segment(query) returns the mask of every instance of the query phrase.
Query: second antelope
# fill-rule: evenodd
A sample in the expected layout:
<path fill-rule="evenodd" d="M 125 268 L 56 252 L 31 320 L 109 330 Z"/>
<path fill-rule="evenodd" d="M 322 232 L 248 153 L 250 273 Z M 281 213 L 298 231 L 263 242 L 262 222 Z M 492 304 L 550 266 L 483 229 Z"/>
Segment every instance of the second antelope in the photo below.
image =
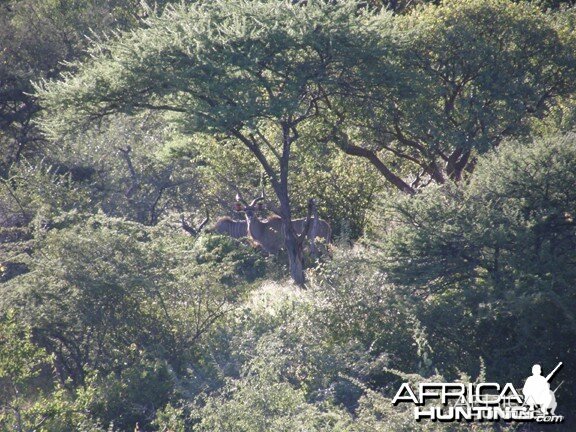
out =
<path fill-rule="evenodd" d="M 268 253 L 277 254 L 284 246 L 284 236 L 282 224 L 282 219 L 278 216 L 271 217 L 266 220 L 262 220 L 256 215 L 259 209 L 260 202 L 264 200 L 264 196 L 256 197 L 249 205 L 243 198 L 239 192 L 236 197 L 238 202 L 237 206 L 237 210 L 244 212 L 246 219 L 248 236 Z M 330 243 L 331 233 L 331 228 L 328 222 L 322 219 L 315 221 L 313 217 L 310 222 L 306 235 L 310 241 L 315 240 L 311 237 L 315 231 L 314 238 L 323 238 L 326 244 Z M 305 229 L 306 223 L 306 218 L 293 219 L 292 222 L 296 234 L 301 235 Z"/>

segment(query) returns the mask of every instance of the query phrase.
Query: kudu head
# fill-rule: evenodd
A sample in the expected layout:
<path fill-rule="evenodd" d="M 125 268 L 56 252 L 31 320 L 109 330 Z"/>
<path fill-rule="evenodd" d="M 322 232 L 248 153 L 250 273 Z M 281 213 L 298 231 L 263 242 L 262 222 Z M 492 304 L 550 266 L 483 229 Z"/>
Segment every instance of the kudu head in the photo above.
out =
<path fill-rule="evenodd" d="M 243 198 L 239 191 L 236 196 L 237 202 L 235 206 L 235 210 L 240 212 L 244 212 L 248 220 L 254 220 L 257 216 L 257 212 L 263 210 L 263 202 L 262 202 L 265 198 L 263 194 L 258 197 L 253 199 L 249 205 Z"/>
<path fill-rule="evenodd" d="M 239 191 L 236 197 L 237 201 L 236 206 L 236 210 L 244 213 L 246 217 L 247 231 L 248 236 L 252 241 L 260 246 L 268 253 L 276 254 L 281 250 L 283 243 L 283 237 L 282 232 L 278 224 L 279 219 L 276 218 L 263 220 L 258 217 L 258 212 L 264 209 L 262 202 L 265 198 L 264 194 L 254 199 L 249 203 L 243 199 Z"/>

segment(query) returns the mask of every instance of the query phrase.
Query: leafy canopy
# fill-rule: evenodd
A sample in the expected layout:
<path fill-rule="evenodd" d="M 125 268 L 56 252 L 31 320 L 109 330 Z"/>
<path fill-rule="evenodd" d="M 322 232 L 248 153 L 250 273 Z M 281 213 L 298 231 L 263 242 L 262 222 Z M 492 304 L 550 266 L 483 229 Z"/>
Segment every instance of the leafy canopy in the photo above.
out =
<path fill-rule="evenodd" d="M 548 116 L 550 108 L 574 93 L 576 64 L 575 35 L 572 12 L 545 13 L 532 3 L 503 0 L 473 0 L 469 1 L 447 0 L 438 5 L 428 5 L 396 18 L 396 22 L 405 39 L 398 61 L 402 64 L 401 81 L 394 84 L 392 91 L 388 86 L 376 85 L 376 93 L 366 96 L 360 94 L 355 103 L 343 99 L 342 108 L 349 120 L 345 124 L 350 141 L 344 148 L 351 154 L 367 157 L 386 176 L 382 163 L 396 174 L 403 174 L 395 165 L 409 166 L 414 188 L 430 180 L 443 184 L 449 177 L 460 180 L 465 172 L 473 170 L 476 156 L 497 146 L 504 138 L 524 136 L 529 133 L 532 119 Z M 395 181 L 400 189 L 410 190 L 407 186 Z"/>
<path fill-rule="evenodd" d="M 36 88 L 49 112 L 58 112 L 57 116 L 44 117 L 44 127 L 55 135 L 71 130 L 103 116 L 119 111 L 129 113 L 142 109 L 159 109 L 175 113 L 174 119 L 190 132 L 228 132 L 236 127 L 257 128 L 259 122 L 291 118 L 306 118 L 337 85 L 354 86 L 358 81 L 353 68 L 362 61 L 376 63 L 380 52 L 387 52 L 386 35 L 391 34 L 390 17 L 387 13 L 372 15 L 357 11 L 358 5 L 353 0 L 330 4 L 323 2 L 311 2 L 304 7 L 288 2 L 241 1 L 228 2 L 220 0 L 167 7 L 162 15 L 150 17 L 146 27 L 95 44 L 90 51 L 91 57 L 88 61 L 76 64 L 77 73 L 65 75 L 62 81 L 44 82 Z"/>

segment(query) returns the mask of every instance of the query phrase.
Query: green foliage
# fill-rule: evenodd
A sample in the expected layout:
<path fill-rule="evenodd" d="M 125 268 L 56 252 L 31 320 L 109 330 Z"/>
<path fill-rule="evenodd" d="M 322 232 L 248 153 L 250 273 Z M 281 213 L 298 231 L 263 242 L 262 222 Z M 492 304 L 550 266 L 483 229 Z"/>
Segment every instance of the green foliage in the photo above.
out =
<path fill-rule="evenodd" d="M 32 122 L 32 118 L 41 108 L 35 98 L 31 96 L 31 81 L 55 77 L 66 68 L 62 62 L 70 61 L 84 56 L 84 49 L 90 42 L 90 38 L 120 28 L 126 29 L 137 25 L 145 10 L 138 0 L 8 0 L 0 3 L 0 177 L 5 177 L 12 164 L 19 162 L 22 156 L 33 159 L 39 156 L 49 156 L 54 146 L 48 145 L 42 138 Z"/>
<path fill-rule="evenodd" d="M 75 393 L 69 391 L 58 385 L 50 395 L 36 394 L 33 403 L 27 401 L 20 406 L 17 411 L 13 410 L 4 419 L 4 425 L 0 420 L 0 425 L 5 427 L 9 430 L 33 430 L 43 432 L 57 432 L 65 430 L 72 430 L 82 432 L 112 432 L 116 430 L 111 426 L 107 428 L 102 427 L 100 423 L 90 418 L 85 402 L 92 392 L 92 388 L 80 389 Z M 20 401 L 11 401 L 12 406 Z"/>
<path fill-rule="evenodd" d="M 343 250 L 336 255 L 334 261 L 323 266 L 315 272 L 314 283 L 314 293 L 322 307 L 315 313 L 317 322 L 328 330 L 328 337 L 339 343 L 357 342 L 367 352 L 377 360 L 380 370 L 376 370 L 373 379 L 381 379 L 382 367 L 387 366 L 403 370 L 415 370 L 420 369 L 415 337 L 415 325 L 411 301 L 398 292 L 396 287 L 388 282 L 385 276 L 374 263 L 379 257 L 366 252 Z"/>
<path fill-rule="evenodd" d="M 319 216 L 331 222 L 333 234 L 336 238 L 346 234 L 352 239 L 357 239 L 363 232 L 366 221 L 367 211 L 371 209 L 374 196 L 385 186 L 383 181 L 367 162 L 357 159 L 351 159 L 334 146 L 320 146 L 306 143 L 304 148 L 298 148 L 294 164 L 299 168 L 293 177 L 295 206 L 301 208 L 304 216 L 306 205 L 306 197 L 313 197 L 317 199 Z M 348 233 L 343 232 L 342 226 L 348 226 Z"/>
<path fill-rule="evenodd" d="M 167 430 L 175 432 L 186 432 L 186 421 L 184 417 L 184 410 L 180 408 L 176 408 L 169 404 L 165 408 L 157 411 L 156 413 L 157 417 L 153 423 L 161 430 Z"/>
<path fill-rule="evenodd" d="M 41 374 L 52 366 L 53 357 L 48 355 L 45 350 L 39 347 L 34 343 L 31 332 L 31 328 L 16 321 L 13 312 L 9 311 L 0 322 L 0 429 L 5 430 L 36 430 L 44 432 L 55 432 L 74 428 L 81 431 L 92 432 L 103 431 L 81 411 L 82 400 L 85 396 L 76 400 L 72 398 L 70 393 L 60 386 L 56 386 L 52 394 L 45 396 L 44 391 L 47 386 L 42 378 Z"/>
<path fill-rule="evenodd" d="M 121 116 L 104 123 L 94 130 L 86 133 L 79 133 L 67 140 L 62 141 L 60 146 L 52 152 L 52 157 L 60 162 L 62 170 L 66 168 L 72 172 L 72 179 L 76 184 L 81 182 L 84 189 L 91 195 L 93 206 L 103 210 L 107 215 L 125 218 L 152 226 L 172 212 L 187 212 L 200 207 L 203 201 L 202 188 L 196 166 L 185 157 L 168 159 L 162 151 L 167 141 L 174 140 L 174 132 L 159 116 L 150 114 L 131 117 Z M 74 172 L 83 169 L 89 173 L 85 178 L 79 178 Z"/>
<path fill-rule="evenodd" d="M 516 426 L 507 424 L 496 427 L 488 423 L 469 423 L 460 422 L 456 423 L 446 422 L 420 422 L 415 425 L 410 408 L 392 405 L 392 399 L 370 389 L 365 389 L 365 393 L 360 401 L 360 405 L 357 411 L 357 419 L 350 431 L 360 432 L 370 430 L 370 431 L 387 432 L 405 431 L 408 432 L 417 430 L 419 431 L 440 432 L 444 431 L 448 432 L 467 431 L 490 431 L 494 430 L 511 431 L 516 430 Z M 426 378 L 419 376 L 412 375 L 408 377 L 417 381 L 435 382 L 443 382 L 441 376 L 436 376 L 432 378 Z M 407 376 L 404 375 L 403 378 L 407 381 Z"/>
<path fill-rule="evenodd" d="M 165 405 L 172 394 L 174 385 L 171 374 L 166 364 L 162 362 L 145 358 L 142 354 L 138 352 L 138 360 L 125 369 L 120 376 L 113 373 L 100 377 L 93 377 L 90 382 L 89 394 L 80 394 L 76 400 L 83 401 L 85 411 L 89 413 L 92 418 L 97 419 L 104 424 L 112 424 L 121 430 L 130 430 L 138 421 L 143 425 L 148 423 L 147 419 L 155 414 L 157 407 Z"/>
<path fill-rule="evenodd" d="M 550 108 L 574 93 L 576 59 L 573 12 L 545 13 L 529 1 L 516 3 L 506 0 L 476 0 L 463 2 L 454 0 L 415 8 L 412 12 L 397 17 L 395 21 L 405 37 L 402 53 L 399 57 L 402 71 L 391 84 L 378 77 L 373 78 L 373 93 L 347 96 L 342 100 L 342 110 L 349 113 L 349 122 L 344 123 L 349 140 L 340 139 L 341 145 L 350 152 L 350 143 L 370 152 L 372 159 L 377 154 L 388 169 L 404 178 L 406 169 L 415 182 L 413 188 L 431 180 L 441 184 L 448 178 L 459 180 L 474 169 L 475 155 L 483 153 L 496 146 L 506 137 L 524 137 L 530 131 L 530 120 L 547 117 Z M 386 178 L 403 190 L 410 190 L 406 181 L 403 188 L 379 167 Z M 350 96 L 357 102 L 350 103 Z"/>
<path fill-rule="evenodd" d="M 48 359 L 45 351 L 34 345 L 31 339 L 31 332 L 29 327 L 22 328 L 15 320 L 12 312 L 8 312 L 7 316 L 3 318 L 0 324 L 0 380 L 4 381 L 9 386 L 17 386 L 38 375 L 40 366 L 46 363 Z"/>
<path fill-rule="evenodd" d="M 334 77 L 334 72 L 341 74 L 357 60 L 349 55 L 352 50 L 369 58 L 366 47 L 382 45 L 376 42 L 376 29 L 385 31 L 386 20 L 355 14 L 356 2 L 345 2 L 332 5 L 322 2 L 311 3 L 304 8 L 287 2 L 230 2 L 221 1 L 208 4 L 193 4 L 168 7 L 162 15 L 151 17 L 146 28 L 91 47 L 92 60 L 77 65 L 77 72 L 58 82 L 45 82 L 36 88 L 46 107 L 60 112 L 58 116 L 45 116 L 44 123 L 46 130 L 57 135 L 116 111 L 131 113 L 146 107 L 172 111 L 187 131 L 229 132 L 231 128 L 257 128 L 260 121 L 284 118 L 306 108 L 298 99 L 304 86 L 320 84 L 330 86 L 346 77 Z M 326 63 L 324 55 L 332 56 Z"/>
<path fill-rule="evenodd" d="M 379 431 L 414 430 L 444 431 L 475 430 L 494 430 L 491 424 L 453 424 L 433 422 L 413 423 L 411 410 L 404 406 L 393 406 L 389 396 L 370 387 L 374 385 L 395 389 L 400 381 L 420 382 L 425 381 L 443 382 L 444 378 L 436 373 L 431 375 L 406 374 L 387 368 L 386 354 L 402 364 L 402 350 L 398 345 L 375 343 L 366 352 L 352 338 L 363 338 L 359 333 L 353 336 L 325 319 L 339 303 L 345 301 L 344 292 L 336 301 L 328 286 L 336 280 L 325 275 L 320 285 L 315 285 L 313 293 L 298 292 L 285 286 L 267 285 L 254 292 L 241 311 L 226 326 L 229 336 L 217 331 L 213 336 L 229 342 L 228 351 L 233 355 L 219 355 L 217 339 L 210 340 L 210 348 L 216 350 L 212 358 L 221 364 L 220 372 L 226 375 L 215 389 L 203 392 L 186 410 L 170 410 L 170 419 L 184 428 L 190 422 L 189 430 L 255 431 L 280 430 L 343 431 L 351 432 L 371 430 Z M 364 304 L 364 310 L 373 309 L 373 317 L 356 313 L 358 306 L 348 315 L 342 317 L 338 322 L 358 326 L 367 320 L 372 322 L 365 327 L 378 325 L 377 313 L 395 314 L 396 303 L 386 295 L 377 302 L 368 300 L 369 289 L 374 289 L 381 281 L 363 281 L 359 274 L 354 281 L 364 284 L 348 295 L 346 300 Z M 414 337 L 398 334 L 388 335 L 389 327 L 381 331 L 387 340 L 397 337 L 402 344 L 410 344 Z M 379 321 L 385 322 L 396 318 L 384 316 Z M 471 378 L 461 375 L 462 382 L 469 382 Z M 389 303 L 389 309 L 385 313 L 383 304 Z M 404 353 L 409 360 L 415 353 Z M 237 362 L 232 369 L 230 362 Z M 356 300 L 364 292 L 364 297 Z"/>
<path fill-rule="evenodd" d="M 292 164 L 295 168 L 289 175 L 292 186 L 290 197 L 294 205 L 294 217 L 305 217 L 308 197 L 316 197 L 319 215 L 331 223 L 334 236 L 340 237 L 343 224 L 349 227 L 349 236 L 354 240 L 362 234 L 366 221 L 366 212 L 370 209 L 373 196 L 383 187 L 383 183 L 378 176 L 366 162 L 359 160 L 351 160 L 335 147 L 318 144 L 316 138 L 317 133 L 310 125 L 310 137 L 303 138 L 301 145 L 297 146 Z M 199 176 L 202 186 L 201 193 L 203 201 L 207 204 L 212 212 L 221 212 L 237 219 L 245 216 L 232 212 L 236 191 L 234 186 L 240 187 L 245 197 L 254 197 L 260 194 L 262 187 L 262 173 L 257 159 L 232 142 L 220 145 L 213 139 L 205 136 L 194 140 L 187 139 L 178 140 L 170 144 L 167 150 L 172 157 L 190 160 Z M 265 175 L 264 184 L 266 195 L 266 202 L 278 208 L 270 182 Z"/>
<path fill-rule="evenodd" d="M 576 142 L 573 134 L 528 143 L 506 143 L 498 152 L 479 160 L 475 175 L 469 185 L 432 188 L 414 199 L 399 198 L 391 204 L 378 226 L 389 231 L 382 242 L 382 265 L 391 281 L 427 300 L 417 303 L 415 311 L 427 330 L 435 365 L 454 365 L 472 371 L 479 356 L 486 358 L 487 372 L 497 380 L 511 379 L 520 381 L 534 363 L 542 363 L 551 369 L 558 361 L 572 357 L 565 349 L 576 337 L 573 310 L 576 299 L 573 292 L 575 249 L 575 228 L 573 217 L 576 200 L 574 188 L 566 186 L 575 184 Z M 568 400 L 573 396 L 570 389 L 564 389 L 563 399 Z"/>
<path fill-rule="evenodd" d="M 264 272 L 264 261 L 261 256 L 244 246 L 240 246 L 239 242 L 227 236 L 219 235 L 203 235 L 195 245 L 196 261 L 198 265 L 198 276 L 205 274 L 218 275 L 221 277 L 215 282 L 227 285 L 231 287 L 240 283 L 243 278 L 250 281 L 263 276 Z"/>
<path fill-rule="evenodd" d="M 307 404 L 302 390 L 295 389 L 286 382 L 277 382 L 269 375 L 257 375 L 239 380 L 229 382 L 223 389 L 221 395 L 210 397 L 205 403 L 194 415 L 201 419 L 195 429 L 201 431 L 259 431 L 263 432 L 271 430 L 282 431 L 306 430 L 313 431 L 344 431 L 346 424 L 350 422 L 349 416 L 344 412 L 334 408 L 328 412 L 312 404 Z"/>
<path fill-rule="evenodd" d="M 92 46 L 89 61 L 75 64 L 76 72 L 62 76 L 61 81 L 44 81 L 36 86 L 37 94 L 48 109 L 59 115 L 44 115 L 42 122 L 44 129 L 54 138 L 92 126 L 97 120 L 119 113 L 130 114 L 152 110 L 164 113 L 167 120 L 180 126 L 181 131 L 188 135 L 211 134 L 218 143 L 232 141 L 242 145 L 246 153 L 255 157 L 269 178 L 280 204 L 279 212 L 283 218 L 285 244 L 291 276 L 299 285 L 304 282 L 302 247 L 290 223 L 292 208 L 289 194 L 291 153 L 309 123 L 331 108 L 329 96 L 361 84 L 359 68 L 369 65 L 384 73 L 394 65 L 389 57 L 394 45 L 393 39 L 382 37 L 395 33 L 389 13 L 358 13 L 358 4 L 353 0 L 335 3 L 315 2 L 304 5 L 291 2 L 245 1 L 232 3 L 222 0 L 209 3 L 192 3 L 166 8 L 163 14 L 149 18 L 146 27 L 138 31 L 121 33 L 116 37 Z"/>
<path fill-rule="evenodd" d="M 7 179 L 0 179 L 0 282 L 6 281 L 28 270 L 29 255 L 34 246 L 36 237 L 41 237 L 46 230 L 53 225 L 62 211 L 84 211 L 91 208 L 91 198 L 85 189 L 73 183 L 70 173 L 66 174 L 60 173 L 58 167 L 41 162 L 35 165 L 23 160 L 19 165 L 13 167 L 10 171 Z"/>
<path fill-rule="evenodd" d="M 316 308 L 312 297 L 288 287 L 268 283 L 253 294 L 219 331 L 215 332 L 209 341 L 214 360 L 222 364 L 222 370 L 227 375 L 216 389 L 196 399 L 190 417 L 197 425 L 198 430 L 232 430 L 243 431 L 288 430 L 342 430 L 351 420 L 349 414 L 330 403 L 334 392 L 333 385 L 341 380 L 338 376 L 339 370 L 353 373 L 348 367 L 359 370 L 360 366 L 346 365 L 348 359 L 363 356 L 355 354 L 351 345 L 335 346 L 324 339 L 323 328 L 315 326 L 313 315 Z M 219 346 L 218 341 L 227 342 Z M 311 403 L 313 398 L 319 403 Z"/>
<path fill-rule="evenodd" d="M 36 225 L 51 223 L 61 212 L 72 211 L 84 211 L 90 208 L 90 199 L 86 190 L 73 184 L 70 173 L 62 173 L 57 166 L 42 162 L 34 165 L 25 161 L 12 168 L 7 179 L 1 181 L 0 198 L 3 207 L 0 213 L 0 223 L 3 227 L 23 225 L 30 223 L 34 219 Z"/>
<path fill-rule="evenodd" d="M 567 29 L 561 16 L 539 12 L 536 6 L 525 2 L 517 4 L 501 0 L 475 0 L 464 4 L 454 1 L 443 2 L 442 7 L 427 7 L 406 17 L 405 26 L 417 25 L 416 36 L 411 47 L 415 52 L 413 56 L 415 66 L 425 70 L 424 93 L 418 98 L 418 110 L 410 116 L 415 126 L 429 124 L 433 129 L 427 133 L 435 138 L 431 147 L 442 153 L 446 147 L 476 148 L 482 153 L 506 136 L 522 133 L 525 126 L 524 118 L 544 115 L 551 97 L 572 92 L 574 63 L 576 59 L 573 47 L 573 32 Z M 410 136 L 424 136 L 425 130 L 410 130 Z"/>
<path fill-rule="evenodd" d="M 565 186 L 575 181 L 573 171 L 569 168 L 574 162 L 574 139 L 572 134 L 538 141 L 531 145 L 508 144 L 496 154 L 481 160 L 477 174 L 467 187 L 430 188 L 418 200 L 398 199 L 391 212 L 380 224 L 403 224 L 394 230 L 391 242 L 397 260 L 392 263 L 403 272 L 399 280 L 422 285 L 430 284 L 431 289 L 441 288 L 459 281 L 475 283 L 477 278 L 488 281 L 499 289 L 513 281 L 517 274 L 559 278 L 564 282 L 572 277 L 570 263 L 573 258 L 571 254 L 572 211 L 575 198 L 572 189 Z M 558 263 L 562 271 L 558 272 Z"/>
<path fill-rule="evenodd" d="M 55 367 L 61 381 L 72 387 L 86 384 L 93 370 L 98 373 L 98 378 L 91 381 L 95 389 L 88 410 L 105 424 L 113 421 L 118 427 L 127 427 L 139 419 L 147 418 L 154 409 L 165 404 L 174 389 L 170 370 L 180 374 L 196 357 L 195 346 L 212 325 L 230 310 L 248 287 L 247 283 L 260 276 L 264 269 L 261 259 L 252 251 L 239 249 L 234 240 L 217 236 L 206 236 L 195 242 L 168 227 L 152 228 L 99 215 L 86 218 L 73 214 L 62 218 L 62 228 L 49 230 L 39 241 L 28 273 L 13 279 L 3 287 L 4 295 L 0 307 L 3 311 L 13 307 L 19 322 L 25 322 L 34 331 L 39 345 L 55 356 Z M 131 400 L 131 409 L 126 409 L 126 400 Z"/>
<path fill-rule="evenodd" d="M 521 384 L 535 362 L 550 370 L 557 362 L 574 363 L 576 251 L 576 137 L 568 132 L 574 127 L 575 10 L 543 11 L 559 2 L 514 2 L 505 0 L 356 2 L 225 1 L 183 2 L 155 10 L 133 0 L 17 1 L 1 3 L 0 9 L 0 56 L 0 314 L 0 429 L 24 431 L 134 431 L 137 423 L 145 431 L 442 431 L 515 429 L 508 424 L 413 422 L 409 406 L 390 404 L 400 382 L 485 380 Z M 269 208 L 288 205 L 295 218 L 303 215 L 307 198 L 317 197 L 319 214 L 330 221 L 337 238 L 328 255 L 309 269 L 305 291 L 282 280 L 286 269 L 248 244 L 204 230 L 199 236 L 184 236 L 178 216 L 188 212 L 190 221 L 231 212 L 237 185 L 246 197 L 267 191 Z M 565 369 L 558 394 L 560 414 L 574 411 L 574 374 Z M 48 136 L 39 140 L 31 119 L 36 111 L 46 109 L 40 121 Z M 390 194 L 385 180 L 411 193 L 410 197 Z M 32 97 L 30 80 L 41 81 Z"/>
<path fill-rule="evenodd" d="M 122 363 L 127 355 L 125 348 L 135 341 L 142 343 L 156 318 L 150 309 L 144 310 L 150 297 L 156 297 L 153 275 L 155 268 L 143 244 L 146 233 L 136 225 L 116 224 L 101 217 L 96 217 L 86 223 L 48 232 L 37 253 L 42 257 L 35 260 L 30 272 L 10 282 L 3 304 L 17 307 L 22 319 L 28 320 L 43 339 L 43 343 L 52 350 L 63 345 L 59 360 L 62 364 L 64 375 L 80 383 L 84 380 L 85 364 L 89 363 L 98 368 L 111 369 Z M 31 309 L 37 310 L 33 317 L 23 312 Z M 93 339 L 99 342 L 99 346 L 87 345 Z M 133 331 L 134 327 L 142 329 L 136 336 Z"/>

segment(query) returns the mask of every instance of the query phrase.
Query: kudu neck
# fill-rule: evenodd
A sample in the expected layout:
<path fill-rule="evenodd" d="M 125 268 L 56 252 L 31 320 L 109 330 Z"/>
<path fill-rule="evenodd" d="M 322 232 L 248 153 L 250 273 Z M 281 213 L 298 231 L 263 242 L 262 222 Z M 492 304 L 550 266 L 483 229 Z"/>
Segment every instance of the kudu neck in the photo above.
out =
<path fill-rule="evenodd" d="M 263 223 L 256 215 L 252 216 L 250 216 L 246 215 L 246 217 L 247 223 L 255 225 L 263 225 Z"/>

